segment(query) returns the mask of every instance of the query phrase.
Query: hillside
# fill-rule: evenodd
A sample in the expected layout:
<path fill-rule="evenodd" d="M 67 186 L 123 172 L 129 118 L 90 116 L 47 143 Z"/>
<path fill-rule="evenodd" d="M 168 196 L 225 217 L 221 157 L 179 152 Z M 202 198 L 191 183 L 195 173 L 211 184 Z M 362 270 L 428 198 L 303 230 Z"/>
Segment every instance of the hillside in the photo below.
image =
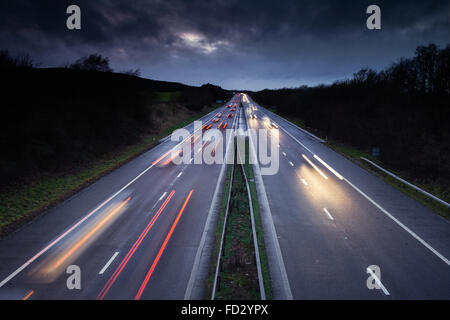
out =
<path fill-rule="evenodd" d="M 144 134 L 157 134 L 163 127 L 185 119 L 188 113 L 198 112 L 218 99 L 225 99 L 227 93 L 218 87 L 210 85 L 199 87 L 192 87 L 178 83 L 150 80 L 123 74 L 62 68 L 43 69 L 18 67 L 0 71 L 0 83 L 2 90 L 2 116 L 0 120 L 0 147 L 3 151 L 0 160 L 0 187 L 23 182 L 44 172 L 76 171 L 77 167 L 119 148 L 137 142 Z"/>

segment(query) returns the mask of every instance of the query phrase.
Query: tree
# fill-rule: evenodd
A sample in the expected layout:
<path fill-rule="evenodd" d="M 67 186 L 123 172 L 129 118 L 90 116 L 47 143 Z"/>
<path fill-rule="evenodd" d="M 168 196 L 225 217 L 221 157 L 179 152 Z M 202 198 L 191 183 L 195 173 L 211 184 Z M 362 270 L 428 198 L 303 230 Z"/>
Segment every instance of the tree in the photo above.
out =
<path fill-rule="evenodd" d="M 103 57 L 99 54 L 91 54 L 91 55 L 84 57 L 81 58 L 75 61 L 75 63 L 71 64 L 70 67 L 71 69 L 84 70 L 98 71 L 103 72 L 113 72 L 112 68 L 110 68 L 109 62 L 109 58 L 105 57 Z"/>
<path fill-rule="evenodd" d="M 120 72 L 120 73 L 132 76 L 139 77 L 140 77 L 141 73 L 140 69 L 139 68 L 134 70 L 133 69 L 125 70 Z"/>
<path fill-rule="evenodd" d="M 0 69 L 7 69 L 19 67 L 30 68 L 37 67 L 38 65 L 33 62 L 33 61 L 28 54 L 21 55 L 14 58 L 11 56 L 7 50 L 1 50 L 0 53 Z"/>

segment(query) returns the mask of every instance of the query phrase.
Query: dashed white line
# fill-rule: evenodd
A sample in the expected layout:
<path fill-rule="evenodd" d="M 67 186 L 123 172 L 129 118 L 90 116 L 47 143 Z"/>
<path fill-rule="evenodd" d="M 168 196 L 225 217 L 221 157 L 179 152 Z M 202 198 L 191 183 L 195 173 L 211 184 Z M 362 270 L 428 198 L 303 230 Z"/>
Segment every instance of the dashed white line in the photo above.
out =
<path fill-rule="evenodd" d="M 99 274 L 103 274 L 107 269 L 113 261 L 116 258 L 119 253 L 120 252 L 115 252 L 114 254 L 101 270 L 99 273 Z"/>
<path fill-rule="evenodd" d="M 166 196 L 167 192 L 164 192 L 160 198 L 159 197 L 159 201 L 160 201 Z"/>
<path fill-rule="evenodd" d="M 304 185 L 307 186 L 308 186 L 308 184 L 306 180 L 302 178 L 301 180 Z"/>
<path fill-rule="evenodd" d="M 334 220 L 334 218 L 333 217 L 327 209 L 328 208 L 323 208 L 324 212 L 326 213 L 330 220 Z"/>
<path fill-rule="evenodd" d="M 368 268 L 367 269 L 367 273 L 371 273 L 370 274 L 373 278 L 377 284 L 382 290 L 385 295 L 390 295 L 390 293 L 388 291 L 381 282 L 379 278 L 376 275 L 372 269 Z"/>
<path fill-rule="evenodd" d="M 290 160 L 289 163 L 293 168 L 294 166 L 294 165 Z"/>
<path fill-rule="evenodd" d="M 177 176 L 178 179 L 183 173 L 184 172 L 180 172 Z"/>
<path fill-rule="evenodd" d="M 284 152 L 282 152 L 283 156 L 286 156 L 286 153 Z"/>

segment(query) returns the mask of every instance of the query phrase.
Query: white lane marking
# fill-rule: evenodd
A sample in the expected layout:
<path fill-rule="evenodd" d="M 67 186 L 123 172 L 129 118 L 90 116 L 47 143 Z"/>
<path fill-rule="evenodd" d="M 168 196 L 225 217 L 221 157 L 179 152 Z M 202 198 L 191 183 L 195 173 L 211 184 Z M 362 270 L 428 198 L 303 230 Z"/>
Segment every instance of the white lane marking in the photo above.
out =
<path fill-rule="evenodd" d="M 180 172 L 177 176 L 178 179 L 183 173 L 184 172 Z"/>
<path fill-rule="evenodd" d="M 316 155 L 314 153 L 314 158 L 318 160 L 321 163 L 329 170 L 334 174 L 341 180 L 343 180 L 344 179 L 342 175 L 341 175 L 335 170 L 321 159 Z"/>
<path fill-rule="evenodd" d="M 297 139 L 290 133 L 285 129 L 282 126 L 278 125 L 280 129 L 281 128 L 284 131 L 293 139 L 304 148 L 311 153 L 314 154 L 313 152 Z"/>
<path fill-rule="evenodd" d="M 191 158 L 190 163 L 192 163 L 192 162 L 194 159 L 195 158 Z"/>
<path fill-rule="evenodd" d="M 101 270 L 99 273 L 99 274 L 103 274 L 107 269 L 113 261 L 116 258 L 119 253 L 120 252 L 115 252 L 114 254 Z"/>
<path fill-rule="evenodd" d="M 152 168 L 156 165 L 152 164 L 144 170 L 138 175 L 119 190 L 102 203 L 96 208 L 75 224 L 63 233 L 26 262 L 7 277 L 0 283 L 0 288 L 7 283 L 12 279 L 24 269 L 52 247 L 60 241 L 72 231 L 94 214 L 113 199 L 137 180 L 141 177 Z M 186 141 L 184 140 L 177 144 L 171 149 L 172 151 L 180 145 Z M 213 111 L 205 116 L 199 119 L 204 118 L 210 115 Z M 206 123 L 207 123 L 215 117 L 211 117 Z M 201 129 L 201 127 L 193 132 L 194 133 Z"/>
<path fill-rule="evenodd" d="M 324 212 L 326 213 L 330 220 L 334 220 L 334 218 L 333 217 L 327 209 L 328 208 L 323 208 Z"/>
<path fill-rule="evenodd" d="M 302 157 L 317 171 L 323 178 L 327 180 L 328 179 L 326 175 L 309 159 L 303 154 L 302 153 Z"/>
<path fill-rule="evenodd" d="M 307 186 L 308 186 L 308 184 L 306 180 L 302 178 L 301 180 L 304 185 Z"/>
<path fill-rule="evenodd" d="M 282 152 L 283 156 L 286 156 L 286 153 L 284 152 Z"/>
<path fill-rule="evenodd" d="M 385 295 L 390 295 L 390 294 L 386 288 L 384 286 L 380 280 L 373 271 L 372 269 L 368 268 L 367 267 L 367 272 L 370 273 L 370 274 L 378 285 L 382 290 Z"/>
<path fill-rule="evenodd" d="M 289 163 L 293 168 L 294 166 L 294 165 L 290 160 Z"/>
<path fill-rule="evenodd" d="M 160 201 L 166 196 L 167 192 L 164 192 L 160 198 L 159 197 L 159 201 Z"/>
<path fill-rule="evenodd" d="M 379 209 L 406 231 L 413 237 L 428 249 L 445 263 L 450 266 L 450 260 L 448 259 L 436 250 L 424 240 L 415 233 L 382 207 L 362 191 L 354 185 L 348 180 L 344 176 L 344 181 L 345 181 L 368 200 Z M 279 127 L 284 131 L 295 141 L 307 150 L 314 156 L 314 153 L 282 127 Z"/>
<path fill-rule="evenodd" d="M 433 253 L 448 265 L 450 266 L 450 261 L 444 256 L 432 247 L 429 244 L 401 222 L 391 214 L 372 199 L 362 191 L 345 178 L 344 177 L 344 181 L 345 181 L 368 200 L 380 210 L 395 222 L 412 236 Z"/>

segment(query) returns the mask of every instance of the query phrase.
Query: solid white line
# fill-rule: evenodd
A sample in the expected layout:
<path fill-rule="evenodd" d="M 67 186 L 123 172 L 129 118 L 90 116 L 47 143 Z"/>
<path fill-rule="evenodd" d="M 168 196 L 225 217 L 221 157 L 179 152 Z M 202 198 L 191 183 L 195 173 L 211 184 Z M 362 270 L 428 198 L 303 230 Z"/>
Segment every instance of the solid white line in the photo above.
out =
<path fill-rule="evenodd" d="M 321 163 L 329 170 L 334 174 L 341 180 L 343 180 L 343 176 L 341 175 L 330 166 L 321 159 L 316 155 L 314 153 L 314 158 L 315 158 Z"/>
<path fill-rule="evenodd" d="M 274 113 L 270 111 L 266 110 L 264 110 L 279 118 L 283 120 L 289 124 L 289 125 L 293 126 L 303 132 L 318 140 L 319 142 L 323 143 L 327 142 L 326 141 L 320 138 L 306 130 L 285 119 Z M 265 113 L 267 116 L 267 113 L 266 112 L 262 112 Z"/>
<path fill-rule="evenodd" d="M 323 208 L 324 212 L 328 215 L 329 219 L 334 220 L 334 218 L 333 217 L 327 209 L 328 208 Z"/>
<path fill-rule="evenodd" d="M 160 198 L 159 197 L 159 201 L 160 201 L 164 198 L 167 193 L 168 192 L 164 192 Z"/>
<path fill-rule="evenodd" d="M 99 273 L 99 274 L 103 274 L 113 261 L 117 256 L 119 253 L 120 252 L 115 252 L 114 254 L 101 270 Z"/>
<path fill-rule="evenodd" d="M 371 274 L 375 281 L 382 290 L 383 291 L 385 295 L 390 295 L 390 294 L 386 288 L 384 286 L 380 280 L 373 271 L 372 269 L 368 268 L 367 267 L 367 272 Z"/>
<path fill-rule="evenodd" d="M 395 222 L 412 236 L 433 253 L 448 265 L 450 266 L 450 261 L 436 250 L 432 247 L 415 233 L 397 219 L 386 210 L 373 200 L 371 198 L 358 188 L 345 178 L 344 177 L 344 181 L 345 181 L 368 200 L 380 210 Z"/>
<path fill-rule="evenodd" d="M 68 229 L 62 234 L 54 240 L 26 262 L 7 277 L 0 283 L 0 288 L 7 283 L 12 279 L 19 273 L 43 254 L 60 241 L 72 231 L 76 228 L 82 223 L 94 214 L 132 184 L 141 177 L 152 168 L 154 167 L 154 163 L 144 170 L 138 175 L 119 190 L 102 203 L 96 208 L 75 224 Z M 172 148 L 172 151 L 187 140 L 183 140 Z M 215 117 L 211 117 L 207 122 L 211 121 Z M 197 129 L 192 132 L 194 133 L 202 128 Z M 207 117 L 209 115 L 202 117 L 203 118 Z"/>
<path fill-rule="evenodd" d="M 304 185 L 307 186 L 308 186 L 308 184 L 306 180 L 302 178 L 301 180 Z"/>
<path fill-rule="evenodd" d="M 314 154 L 313 152 L 297 139 L 294 136 L 281 126 L 279 126 L 279 128 L 286 132 L 289 136 L 293 139 L 304 148 L 312 154 Z"/>
<path fill-rule="evenodd" d="M 294 165 L 290 160 L 289 163 L 291 166 L 295 166 Z"/>
<path fill-rule="evenodd" d="M 326 175 L 315 165 L 314 164 L 314 163 L 303 154 L 302 153 L 302 157 L 317 171 L 323 178 L 327 180 L 328 179 Z"/>

